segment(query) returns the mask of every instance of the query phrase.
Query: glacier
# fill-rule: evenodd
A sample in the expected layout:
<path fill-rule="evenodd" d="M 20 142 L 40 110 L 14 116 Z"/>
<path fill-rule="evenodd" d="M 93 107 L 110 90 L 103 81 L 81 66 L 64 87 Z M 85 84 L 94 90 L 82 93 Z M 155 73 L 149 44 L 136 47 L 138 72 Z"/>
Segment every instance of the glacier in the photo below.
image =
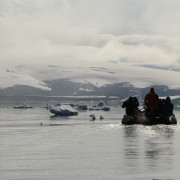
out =
<path fill-rule="evenodd" d="M 113 91 L 119 92 L 123 93 L 122 89 L 128 90 L 129 94 L 127 95 L 137 95 L 142 94 L 141 89 L 146 89 L 152 86 L 159 87 L 163 87 L 159 90 L 164 92 L 163 93 L 171 91 L 176 91 L 172 94 L 177 96 L 180 91 L 180 79 L 178 78 L 180 74 L 179 67 L 167 67 L 163 68 L 143 66 L 142 65 L 138 66 L 133 64 L 119 63 L 113 63 L 107 62 L 99 63 L 99 62 L 95 64 L 79 65 L 59 66 L 51 65 L 31 65 L 1 66 L 0 71 L 1 80 L 0 83 L 0 95 L 3 95 L 8 88 L 9 92 L 8 95 L 17 95 L 17 92 L 13 94 L 13 89 L 24 87 L 30 87 L 36 89 L 36 92 L 40 90 L 39 94 L 44 91 L 45 95 L 100 95 L 104 95 L 108 96 L 107 89 L 108 89 L 110 95 L 117 95 L 117 93 L 113 93 Z M 32 95 L 30 90 L 29 92 L 24 95 Z M 23 89 L 21 93 L 23 96 Z M 36 96 L 36 93 L 32 94 Z"/>

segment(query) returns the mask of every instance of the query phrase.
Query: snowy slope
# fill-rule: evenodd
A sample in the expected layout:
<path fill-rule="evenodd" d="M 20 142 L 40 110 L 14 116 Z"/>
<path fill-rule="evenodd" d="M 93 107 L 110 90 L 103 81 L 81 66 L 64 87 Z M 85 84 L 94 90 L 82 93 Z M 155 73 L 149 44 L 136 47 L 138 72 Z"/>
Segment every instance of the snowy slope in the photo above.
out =
<path fill-rule="evenodd" d="M 139 88 L 143 88 L 148 87 L 154 85 L 163 85 L 167 86 L 171 89 L 180 89 L 180 78 L 179 80 L 180 73 L 176 67 L 176 71 L 172 71 L 172 69 L 161 69 L 144 67 L 140 66 L 140 67 L 132 65 L 122 64 L 107 63 L 101 64 L 96 63 L 96 64 L 80 66 L 63 66 L 41 65 L 37 66 L 33 65 L 23 65 L 7 67 L 1 67 L 0 72 L 1 81 L 0 82 L 0 88 L 3 89 L 8 87 L 12 87 L 15 85 L 22 85 L 29 86 L 43 90 L 47 91 L 51 91 L 51 87 L 47 87 L 50 86 L 44 82 L 59 79 L 67 79 L 74 82 L 81 83 L 90 83 L 97 87 L 105 86 L 109 84 L 122 83 L 126 83 L 126 86 L 130 85 L 130 84 L 134 86 Z M 92 89 L 81 87 L 85 91 L 91 91 Z"/>
<path fill-rule="evenodd" d="M 13 87 L 15 85 L 22 85 L 31 86 L 33 87 L 42 89 L 48 91 L 50 90 L 50 88 L 46 86 L 46 85 L 41 78 L 40 80 L 37 76 L 32 76 L 33 70 L 34 69 L 29 70 L 29 72 L 26 68 L 12 67 L 7 67 L 9 68 L 3 67 L 1 65 L 0 74 L 1 79 L 0 84 L 0 88 L 3 89 L 9 87 Z"/>

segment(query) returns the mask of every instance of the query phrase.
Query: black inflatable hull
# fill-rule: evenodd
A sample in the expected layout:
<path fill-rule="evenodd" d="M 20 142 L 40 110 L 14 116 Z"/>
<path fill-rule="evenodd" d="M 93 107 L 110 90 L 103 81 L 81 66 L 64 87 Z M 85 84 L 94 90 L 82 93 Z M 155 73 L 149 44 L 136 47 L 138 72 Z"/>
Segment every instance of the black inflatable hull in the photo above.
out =
<path fill-rule="evenodd" d="M 145 117 L 137 117 L 125 115 L 124 116 L 122 120 L 122 124 L 127 125 L 139 124 L 148 125 L 154 125 L 161 124 L 170 125 L 173 124 L 171 125 L 175 124 L 173 125 L 177 124 L 177 120 L 175 116 L 174 115 L 168 116 L 164 116 L 151 118 Z"/>

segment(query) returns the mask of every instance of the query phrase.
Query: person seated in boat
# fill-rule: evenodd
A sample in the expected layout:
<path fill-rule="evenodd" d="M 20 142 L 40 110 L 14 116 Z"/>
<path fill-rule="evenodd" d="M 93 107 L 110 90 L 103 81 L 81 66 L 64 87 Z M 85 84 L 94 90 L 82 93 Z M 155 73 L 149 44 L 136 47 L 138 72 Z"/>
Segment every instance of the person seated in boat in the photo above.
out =
<path fill-rule="evenodd" d="M 169 96 L 167 97 L 166 98 L 165 103 L 163 105 L 163 109 L 162 114 L 165 116 L 169 116 L 173 115 L 173 111 L 174 107 L 173 102 L 172 104 L 171 100 Z"/>
<path fill-rule="evenodd" d="M 158 115 L 162 115 L 163 111 L 163 108 L 165 101 L 164 97 L 163 99 L 160 99 L 159 97 L 159 102 L 157 106 L 157 113 Z"/>
<path fill-rule="evenodd" d="M 151 114 L 156 115 L 157 115 L 157 111 L 159 102 L 160 101 L 158 95 L 155 93 L 154 88 L 151 88 L 149 93 L 147 94 L 146 95 L 144 99 L 144 103 L 146 107 L 146 111 L 147 113 L 151 112 Z"/>
<path fill-rule="evenodd" d="M 122 108 L 126 108 L 126 115 L 132 116 L 136 116 L 136 112 L 139 105 L 139 103 L 136 97 L 130 97 L 125 101 L 123 102 L 122 107 Z"/>

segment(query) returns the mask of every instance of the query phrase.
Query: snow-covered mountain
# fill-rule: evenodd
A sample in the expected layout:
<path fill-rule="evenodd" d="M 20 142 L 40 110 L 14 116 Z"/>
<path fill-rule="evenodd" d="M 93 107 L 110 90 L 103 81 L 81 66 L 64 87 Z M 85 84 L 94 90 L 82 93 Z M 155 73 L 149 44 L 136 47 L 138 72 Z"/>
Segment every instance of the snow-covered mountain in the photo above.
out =
<path fill-rule="evenodd" d="M 149 87 L 153 86 L 158 93 L 162 96 L 171 95 L 180 95 L 180 81 L 179 76 L 180 74 L 179 67 L 164 67 L 141 66 L 118 63 L 103 63 L 105 64 L 96 63 L 96 64 L 77 66 L 72 65 L 66 66 L 42 65 L 22 65 L 5 67 L 1 67 L 0 72 L 1 79 L 0 84 L 0 96 L 7 95 L 32 95 L 55 96 L 81 96 L 85 95 L 96 96 L 118 96 L 122 98 L 129 96 L 137 96 L 142 97 L 149 91 Z"/>

